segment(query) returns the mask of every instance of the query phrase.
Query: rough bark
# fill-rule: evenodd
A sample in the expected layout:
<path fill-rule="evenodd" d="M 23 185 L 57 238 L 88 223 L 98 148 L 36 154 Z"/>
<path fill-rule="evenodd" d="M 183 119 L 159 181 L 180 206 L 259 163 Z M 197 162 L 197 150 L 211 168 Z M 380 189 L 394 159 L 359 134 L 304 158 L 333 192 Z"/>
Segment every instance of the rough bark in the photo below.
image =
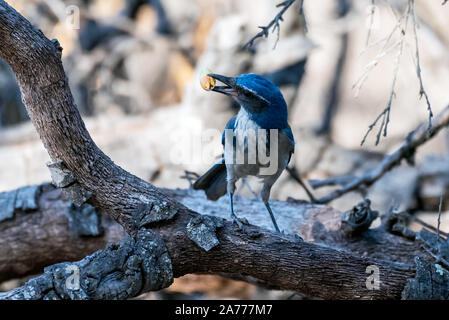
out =
<path fill-rule="evenodd" d="M 87 255 L 105 247 L 108 242 L 118 242 L 125 234 L 121 226 L 104 215 L 100 221 L 90 221 L 84 216 L 82 210 L 73 206 L 70 202 L 61 198 L 61 191 L 49 185 L 27 187 L 27 189 L 39 190 L 37 195 L 33 192 L 25 195 L 24 201 L 33 206 L 18 207 L 12 210 L 12 214 L 8 220 L 0 221 L 0 281 L 21 277 L 42 272 L 44 267 L 64 261 L 73 261 L 81 259 Z M 14 193 L 20 199 L 23 188 L 10 192 L 0 193 L 0 214 L 8 211 L 7 205 L 1 205 L 3 199 Z M 84 228 L 80 228 L 79 221 L 76 217 L 80 217 L 88 226 L 84 224 Z"/>
<path fill-rule="evenodd" d="M 141 229 L 134 238 L 127 236 L 117 245 L 108 245 L 106 249 L 97 251 L 78 262 L 57 264 L 46 268 L 44 274 L 29 281 L 23 286 L 5 293 L 0 293 L 0 299 L 21 300 L 35 300 L 39 299 L 50 300 L 70 299 L 74 300 L 103 299 L 127 299 L 148 291 L 159 290 L 168 286 L 173 282 L 173 276 L 171 262 L 165 245 L 161 238 L 153 231 Z"/>
<path fill-rule="evenodd" d="M 14 218 L 0 223 L 0 238 L 4 240 L 0 248 L 7 251 L 0 261 L 0 279 L 6 279 L 40 271 L 46 266 L 55 263 L 79 259 L 104 247 L 107 241 L 118 241 L 124 234 L 119 225 L 107 220 L 102 222 L 103 235 L 80 237 L 70 226 L 70 210 L 73 206 L 66 200 L 62 199 L 61 191 L 48 185 L 43 185 L 37 199 L 38 207 L 34 210 L 25 213 L 17 209 Z M 305 241 L 324 244 L 337 250 L 355 253 L 370 258 L 400 262 L 405 264 L 396 266 L 405 269 L 407 274 L 413 274 L 413 260 L 416 255 L 426 257 L 419 244 L 401 237 L 390 234 L 382 227 L 367 231 L 357 236 L 347 237 L 341 228 L 342 213 L 323 205 L 314 205 L 301 201 L 273 201 L 272 206 L 276 210 L 279 222 L 286 233 L 300 234 Z M 223 218 L 227 215 L 227 203 L 225 199 L 214 202 L 208 201 L 202 192 L 190 190 L 163 190 L 166 194 L 193 210 Z M 237 209 L 244 208 L 244 214 L 251 223 L 270 230 L 271 224 L 259 199 L 236 198 Z M 280 283 L 261 281 L 253 276 L 249 277 L 241 276 L 241 270 L 235 267 L 233 272 L 224 265 L 223 271 L 214 273 L 231 278 L 243 280 L 272 288 L 283 288 Z M 237 256 L 232 252 L 221 252 L 245 263 L 247 253 L 252 252 L 251 257 L 258 253 L 264 255 L 267 250 L 248 248 L 246 253 L 242 253 Z M 193 264 L 191 272 L 198 273 L 210 273 L 210 265 L 202 269 Z M 13 297 L 18 297 L 24 292 L 22 287 Z M 252 235 L 255 239 L 264 237 L 257 232 Z M 51 290 L 41 290 L 46 298 Z M 177 269 L 187 273 L 183 265 Z M 32 202 L 31 200 L 24 198 L 21 202 Z M 8 250 L 7 242 L 15 250 Z M 186 259 L 180 259 L 179 264 L 183 264 Z M 11 192 L 19 193 L 20 189 Z M 33 198 L 33 193 L 27 195 Z M 30 230 L 24 234 L 23 230 Z M 45 237 L 41 236 L 45 230 Z"/>
<path fill-rule="evenodd" d="M 0 193 L 0 200 L 11 193 L 20 194 L 22 190 L 31 188 L 41 190 L 37 196 L 29 192 L 22 201 L 28 203 L 36 202 L 36 206 L 26 211 L 22 208 L 15 209 L 11 219 L 0 221 L 0 281 L 21 277 L 40 272 L 48 265 L 66 261 L 74 261 L 105 247 L 108 242 L 118 242 L 126 234 L 121 226 L 103 215 L 98 223 L 87 220 L 89 226 L 81 228 L 74 221 L 73 216 L 77 215 L 82 219 L 86 219 L 82 210 L 78 209 L 62 196 L 61 191 L 48 184 L 39 186 L 27 187 L 5 193 Z M 419 244 L 388 232 L 383 227 L 369 230 L 357 236 L 347 237 L 341 229 L 342 213 L 324 205 L 312 205 L 306 202 L 292 201 L 285 202 L 273 201 L 272 205 L 276 210 L 279 224 L 286 233 L 301 235 L 304 241 L 324 244 L 330 247 L 382 260 L 389 260 L 412 265 L 415 256 L 428 257 Z M 190 190 L 166 190 L 165 193 L 194 211 L 227 219 L 227 201 L 223 199 L 216 202 L 208 201 L 202 192 Z M 251 224 L 268 229 L 273 228 L 260 200 L 236 197 L 237 209 L 245 208 L 244 214 Z M 0 205 L 0 212 L 4 212 L 6 208 Z M 100 230 L 100 232 L 86 232 L 86 230 Z"/>
<path fill-rule="evenodd" d="M 73 100 L 61 62 L 61 49 L 56 42 L 51 42 L 24 18 L 2 0 L 0 0 L 0 56 L 9 64 L 16 75 L 28 113 L 54 163 L 61 160 L 75 176 L 79 185 L 91 194 L 90 203 L 107 213 L 134 236 L 122 250 L 126 253 L 115 256 L 113 247 L 97 252 L 75 264 L 81 268 L 83 291 L 88 293 L 80 298 L 128 297 L 143 291 L 132 285 L 129 292 L 123 293 L 123 284 L 133 279 L 149 290 L 169 285 L 169 281 L 156 263 L 151 265 L 148 271 L 145 265 L 148 249 L 141 252 L 137 248 L 149 246 L 160 236 L 166 246 L 172 269 L 172 274 L 176 277 L 192 272 L 247 275 L 286 290 L 293 290 L 309 296 L 334 299 L 363 298 L 399 298 L 407 281 L 415 272 L 411 266 L 365 257 L 326 246 L 300 241 L 291 236 L 275 234 L 259 227 L 248 226 L 245 233 L 229 222 L 215 218 L 202 216 L 191 210 L 148 183 L 132 175 L 116 165 L 95 145 L 86 129 Z M 53 298 L 74 298 L 60 287 L 64 285 L 65 277 L 56 267 L 50 267 L 45 274 L 11 293 L 0 294 L 0 298 L 29 298 L 38 299 L 49 298 L 48 293 L 54 291 Z M 375 264 L 380 270 L 381 283 L 379 290 L 370 290 L 366 287 L 367 267 Z M 120 259 L 127 264 L 116 271 L 106 270 L 97 256 L 104 256 L 103 264 Z M 144 280 L 151 272 L 152 266 L 159 277 L 147 287 Z M 218 241 L 211 247 L 198 247 L 207 238 Z M 166 259 L 165 251 L 161 250 L 150 260 Z M 97 265 L 98 277 L 93 280 L 92 265 Z M 92 287 L 110 292 L 91 292 Z M 147 243 L 141 235 L 152 234 Z M 151 233 L 147 228 L 151 228 L 156 234 Z"/>

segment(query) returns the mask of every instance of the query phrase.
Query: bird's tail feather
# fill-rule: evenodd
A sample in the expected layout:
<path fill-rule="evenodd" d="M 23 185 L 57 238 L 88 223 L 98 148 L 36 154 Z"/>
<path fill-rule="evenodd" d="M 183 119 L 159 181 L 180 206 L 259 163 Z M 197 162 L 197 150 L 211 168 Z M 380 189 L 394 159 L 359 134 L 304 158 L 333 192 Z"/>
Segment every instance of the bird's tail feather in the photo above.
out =
<path fill-rule="evenodd" d="M 193 188 L 196 190 L 205 190 L 208 199 L 214 201 L 218 199 L 222 196 L 226 194 L 227 190 L 226 171 L 226 165 L 222 162 L 216 164 L 212 167 L 193 184 Z"/>

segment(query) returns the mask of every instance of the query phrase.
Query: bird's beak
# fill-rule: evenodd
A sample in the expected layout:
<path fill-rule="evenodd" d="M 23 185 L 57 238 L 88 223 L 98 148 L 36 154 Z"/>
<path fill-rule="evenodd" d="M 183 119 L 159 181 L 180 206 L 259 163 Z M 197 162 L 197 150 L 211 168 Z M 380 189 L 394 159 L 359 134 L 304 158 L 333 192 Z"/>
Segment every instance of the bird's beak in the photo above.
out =
<path fill-rule="evenodd" d="M 211 90 L 213 91 L 228 95 L 234 96 L 237 97 L 238 95 L 236 88 L 236 82 L 235 78 L 225 76 L 217 74 L 209 74 L 207 75 L 225 84 L 225 86 L 216 86 Z"/>

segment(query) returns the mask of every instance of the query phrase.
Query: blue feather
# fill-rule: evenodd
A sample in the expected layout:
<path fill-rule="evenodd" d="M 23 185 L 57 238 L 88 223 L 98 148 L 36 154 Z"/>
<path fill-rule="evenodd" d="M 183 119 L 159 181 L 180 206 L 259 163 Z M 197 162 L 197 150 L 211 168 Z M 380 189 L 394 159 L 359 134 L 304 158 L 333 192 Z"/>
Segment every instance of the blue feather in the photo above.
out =
<path fill-rule="evenodd" d="M 233 116 L 228 122 L 225 128 L 226 131 L 226 129 L 230 129 L 234 130 L 235 128 L 235 123 L 237 116 Z M 222 144 L 224 147 L 225 143 L 225 131 L 223 131 L 222 136 Z"/>
<path fill-rule="evenodd" d="M 256 74 L 242 74 L 235 79 L 238 86 L 251 91 L 268 102 L 261 112 L 254 113 L 250 113 L 251 119 L 257 123 L 262 129 L 283 129 L 288 127 L 288 111 L 286 102 L 281 92 L 277 86 L 266 78 Z M 241 105 L 245 108 L 245 104 Z"/>

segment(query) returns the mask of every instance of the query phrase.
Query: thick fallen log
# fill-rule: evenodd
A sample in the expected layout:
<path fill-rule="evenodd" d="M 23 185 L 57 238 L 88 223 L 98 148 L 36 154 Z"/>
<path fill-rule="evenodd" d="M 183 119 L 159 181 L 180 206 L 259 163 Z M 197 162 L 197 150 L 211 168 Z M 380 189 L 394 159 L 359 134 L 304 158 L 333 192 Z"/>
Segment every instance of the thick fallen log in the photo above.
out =
<path fill-rule="evenodd" d="M 14 215 L 11 219 L 0 222 L 0 279 L 4 280 L 39 272 L 45 267 L 51 264 L 80 259 L 97 250 L 104 248 L 107 242 L 118 242 L 125 234 L 121 226 L 107 219 L 97 222 L 90 220 L 95 226 L 86 227 L 81 230 L 101 230 L 101 233 L 80 234 L 80 228 L 74 228 L 73 215 L 79 215 L 76 221 L 87 218 L 68 201 L 63 199 L 60 189 L 56 189 L 48 184 L 40 186 L 22 188 L 7 193 L 24 194 L 19 203 L 37 203 L 25 212 L 20 208 L 15 210 Z M 288 234 L 299 234 L 305 241 L 323 244 L 340 252 L 353 253 L 380 260 L 402 262 L 403 265 L 396 264 L 406 270 L 406 274 L 413 275 L 414 256 L 427 256 L 418 243 L 391 234 L 384 227 L 368 230 L 357 236 L 347 236 L 341 227 L 342 213 L 323 205 L 313 205 L 304 201 L 273 201 L 272 207 L 276 209 L 280 227 Z M 216 202 L 208 201 L 202 192 L 190 190 L 164 190 L 164 192 L 190 209 L 217 217 L 227 218 L 227 201 L 223 198 Z M 260 200 L 236 197 L 236 209 L 253 224 L 269 231 L 272 227 Z M 227 269 L 216 273 L 231 278 L 244 280 L 273 288 L 282 288 L 278 285 L 271 285 L 267 282 L 259 281 L 254 276 L 245 278 L 237 269 L 234 274 Z M 199 269 L 195 266 L 191 273 L 209 273 L 209 269 Z M 244 253 L 240 253 L 236 259 L 246 263 Z M 24 189 L 40 190 L 37 195 L 33 192 L 23 192 Z M 253 241 L 264 236 L 255 232 Z M 249 252 L 253 251 L 249 256 L 253 257 L 257 250 L 248 248 Z M 8 194 L 2 193 L 0 199 L 5 198 Z M 180 275 L 188 273 L 186 269 Z M 181 271 L 186 266 L 179 266 Z M 270 248 L 264 252 L 274 250 Z M 364 274 L 365 281 L 368 275 Z M 0 208 L 1 213 L 5 208 Z"/>
<path fill-rule="evenodd" d="M 125 234 L 122 227 L 118 224 L 104 216 L 100 219 L 94 208 L 83 210 L 72 205 L 69 201 L 62 199 L 61 191 L 47 184 L 47 185 L 28 187 L 0 194 L 0 216 L 8 211 L 8 219 L 0 220 L 0 281 L 8 280 L 42 272 L 44 267 L 60 262 L 78 260 L 106 246 L 107 242 L 118 242 Z M 12 211 L 2 200 L 12 196 L 16 199 L 21 199 L 21 203 L 28 203 L 28 206 L 12 206 Z M 32 191 L 24 194 L 25 189 Z"/>

